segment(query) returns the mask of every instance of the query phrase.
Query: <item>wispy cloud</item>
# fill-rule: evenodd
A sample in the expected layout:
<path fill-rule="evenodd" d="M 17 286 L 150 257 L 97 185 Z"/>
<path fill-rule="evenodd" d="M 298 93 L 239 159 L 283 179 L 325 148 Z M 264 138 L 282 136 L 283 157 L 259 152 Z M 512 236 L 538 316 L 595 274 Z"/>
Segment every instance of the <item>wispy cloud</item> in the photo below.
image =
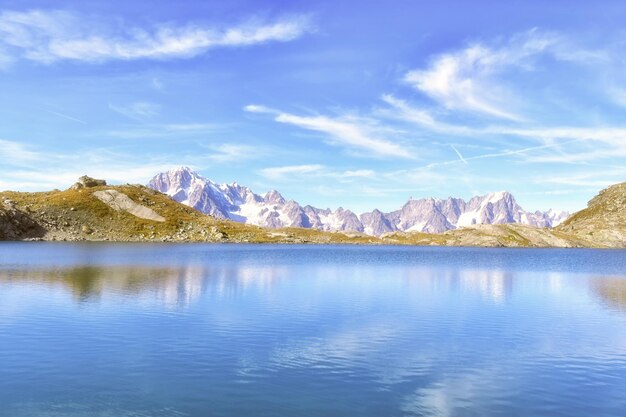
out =
<path fill-rule="evenodd" d="M 144 123 L 139 127 L 135 127 L 97 132 L 97 136 L 105 136 L 117 138 L 134 139 L 159 138 L 185 137 L 203 135 L 210 135 L 216 132 L 224 129 L 226 125 L 214 123 Z"/>
<path fill-rule="evenodd" d="M 323 165 L 315 164 L 310 164 L 308 165 L 296 165 L 276 167 L 265 168 L 260 170 L 260 174 L 267 178 L 275 180 L 281 180 L 288 176 L 296 175 L 309 174 L 314 174 L 322 172 L 325 168 Z"/>
<path fill-rule="evenodd" d="M 526 162 L 567 164 L 576 163 L 590 163 L 595 161 L 626 157 L 626 128 L 616 127 L 554 127 L 513 129 L 500 127 L 487 129 L 498 135 L 507 135 L 542 141 L 546 145 L 535 147 L 535 149 L 546 149 L 553 148 L 557 149 L 559 153 L 544 154 L 526 158 Z"/>
<path fill-rule="evenodd" d="M 293 165 L 265 168 L 258 171 L 261 175 L 269 179 L 283 181 L 296 180 L 300 181 L 306 178 L 330 179 L 345 183 L 351 183 L 365 178 L 375 180 L 378 174 L 375 170 L 366 169 L 348 170 L 334 169 L 324 165 L 318 164 L 306 164 L 302 165 Z"/>
<path fill-rule="evenodd" d="M 495 124 L 483 126 L 474 124 L 470 126 L 450 124 L 436 119 L 429 112 L 390 95 L 385 95 L 382 100 L 389 105 L 389 109 L 383 109 L 378 112 L 381 116 L 411 123 L 430 131 L 451 136 L 462 137 L 470 141 L 491 139 L 502 151 L 468 157 L 460 155 L 457 147 L 451 144 L 460 161 L 466 162 L 475 159 L 495 158 L 516 155 L 524 155 L 526 162 L 549 163 L 579 163 L 620 156 L 626 156 L 626 127 L 600 125 L 595 127 L 559 126 L 539 126 L 535 123 L 518 123 L 515 127 Z M 536 143 L 540 144 L 510 150 L 511 145 L 519 144 L 520 139 L 529 144 Z M 537 151 L 550 150 L 554 152 L 537 154 Z M 437 164 L 448 164 L 456 161 L 437 162 Z"/>
<path fill-rule="evenodd" d="M 143 121 L 147 119 L 151 118 L 159 114 L 160 109 L 159 105 L 154 103 L 141 101 L 122 106 L 111 104 L 109 104 L 109 109 L 130 119 L 138 121 Z"/>
<path fill-rule="evenodd" d="M 29 11 L 5 11 L 0 14 L 0 50 L 4 50 L 5 64 L 12 60 L 23 59 L 45 63 L 51 63 L 63 60 L 90 62 L 101 62 L 115 60 L 189 58 L 202 54 L 211 49 L 241 47 L 272 42 L 285 42 L 295 40 L 313 29 L 308 16 L 291 16 L 268 22 L 253 20 L 236 26 L 226 27 L 212 27 L 201 24 L 187 24 L 183 26 L 175 26 L 171 24 L 161 24 L 150 28 L 134 27 L 112 22 L 104 22 L 89 16 L 80 15 L 66 11 L 31 10 Z"/>
<path fill-rule="evenodd" d="M 0 158 L 4 162 L 0 167 L 0 188 L 24 191 L 29 190 L 37 191 L 69 187 L 79 176 L 87 174 L 97 178 L 102 178 L 114 183 L 144 183 L 156 173 L 164 171 L 181 164 L 179 161 L 171 161 L 166 158 L 146 154 L 141 156 L 141 161 L 131 155 L 113 152 L 105 148 L 83 149 L 78 149 L 70 154 L 63 153 L 9 140 L 0 140 Z"/>
<path fill-rule="evenodd" d="M 0 139 L 0 158 L 7 163 L 20 164 L 39 160 L 44 156 L 40 153 L 23 144 L 18 142 Z"/>
<path fill-rule="evenodd" d="M 293 125 L 304 129 L 324 133 L 326 142 L 332 145 L 347 147 L 352 150 L 368 152 L 364 156 L 404 158 L 411 159 L 415 157 L 408 147 L 382 137 L 384 128 L 375 125 L 372 120 L 367 120 L 352 116 L 330 117 L 321 115 L 309 116 L 302 116 L 283 112 L 258 105 L 251 104 L 244 107 L 245 112 L 273 114 L 275 122 Z"/>
<path fill-rule="evenodd" d="M 241 162 L 262 157 L 267 153 L 265 149 L 260 148 L 256 146 L 234 143 L 224 143 L 217 145 L 206 146 L 210 153 L 200 157 L 216 163 L 230 163 Z"/>
<path fill-rule="evenodd" d="M 368 169 L 362 169 L 358 170 L 349 170 L 342 173 L 342 177 L 347 178 L 372 178 L 376 176 L 376 172 L 372 170 Z"/>
<path fill-rule="evenodd" d="M 582 187 L 591 187 L 596 189 L 606 187 L 620 181 L 626 174 L 626 166 L 599 171 L 595 171 L 564 176 L 553 176 L 541 179 L 542 181 L 554 184 L 563 185 Z"/>
<path fill-rule="evenodd" d="M 503 43 L 495 44 L 475 43 L 459 51 L 446 53 L 436 56 L 426 68 L 413 70 L 405 74 L 404 81 L 450 110 L 461 110 L 494 117 L 517 121 L 523 120 L 523 116 L 518 114 L 511 104 L 516 102 L 514 94 L 498 79 L 498 75 L 514 68 L 528 70 L 532 68 L 532 59 L 540 54 L 549 53 L 558 58 L 565 59 L 573 59 L 577 57 L 573 54 L 567 55 L 561 47 L 556 47 L 561 39 L 554 34 L 531 29 L 531 31 L 513 36 Z"/>
<path fill-rule="evenodd" d="M 402 120 L 428 129 L 429 130 L 441 133 L 448 133 L 458 135 L 466 135 L 475 131 L 467 126 L 459 126 L 446 123 L 436 119 L 432 113 L 422 108 L 418 108 L 409 104 L 407 101 L 396 97 L 390 94 L 385 94 L 381 96 L 382 101 L 389 105 L 389 108 L 378 109 L 378 113 L 382 116 L 389 119 Z"/>

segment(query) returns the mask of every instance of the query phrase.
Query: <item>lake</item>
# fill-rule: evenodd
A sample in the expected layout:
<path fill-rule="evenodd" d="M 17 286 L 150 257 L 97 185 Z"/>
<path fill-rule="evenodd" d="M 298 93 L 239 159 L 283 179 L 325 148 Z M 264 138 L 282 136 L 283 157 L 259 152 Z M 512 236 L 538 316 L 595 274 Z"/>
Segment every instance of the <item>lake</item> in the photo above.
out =
<path fill-rule="evenodd" d="M 509 249 L 334 246 L 48 243 L 0 243 L 0 417 L 126 416 L 358 416 L 624 416 L 626 411 L 626 250 Z"/>

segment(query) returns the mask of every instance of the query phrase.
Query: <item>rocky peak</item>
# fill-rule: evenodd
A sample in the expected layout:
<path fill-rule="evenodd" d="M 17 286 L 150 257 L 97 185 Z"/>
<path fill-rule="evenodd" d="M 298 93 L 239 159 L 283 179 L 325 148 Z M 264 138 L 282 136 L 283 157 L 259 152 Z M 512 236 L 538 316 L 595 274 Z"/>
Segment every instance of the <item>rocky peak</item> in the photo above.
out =
<path fill-rule="evenodd" d="M 77 182 L 70 187 L 70 189 L 75 190 L 80 190 L 80 189 L 96 187 L 101 186 L 106 186 L 107 184 L 105 180 L 95 179 L 86 175 L 84 175 L 79 178 Z"/>
<path fill-rule="evenodd" d="M 265 194 L 264 199 L 265 202 L 271 204 L 284 204 L 285 200 L 281 194 L 276 190 L 272 190 Z"/>
<path fill-rule="evenodd" d="M 198 178 L 197 173 L 188 167 L 178 167 L 180 168 L 173 169 L 167 172 L 166 175 L 170 182 L 174 182 L 182 186 L 185 186 L 191 183 L 194 179 Z"/>

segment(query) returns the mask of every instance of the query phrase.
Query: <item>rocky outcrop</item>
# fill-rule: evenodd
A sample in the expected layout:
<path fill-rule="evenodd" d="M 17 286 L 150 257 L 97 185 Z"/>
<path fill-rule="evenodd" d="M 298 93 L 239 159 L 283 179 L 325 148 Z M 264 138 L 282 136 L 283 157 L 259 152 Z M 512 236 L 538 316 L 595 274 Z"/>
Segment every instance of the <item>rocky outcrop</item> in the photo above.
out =
<path fill-rule="evenodd" d="M 110 188 L 109 190 L 96 191 L 92 194 L 101 201 L 117 211 L 127 212 L 139 218 L 160 222 L 164 222 L 165 218 L 161 216 L 151 209 L 135 202 L 126 195 Z"/>
<path fill-rule="evenodd" d="M 5 199 L 0 206 L 0 240 L 18 240 L 42 237 L 46 230 L 25 212 L 17 208 L 11 200 Z"/>
<path fill-rule="evenodd" d="M 86 188 L 91 188 L 101 186 L 106 186 L 107 184 L 105 180 L 95 179 L 86 175 L 80 177 L 78 181 L 69 188 L 72 190 L 78 190 Z"/>

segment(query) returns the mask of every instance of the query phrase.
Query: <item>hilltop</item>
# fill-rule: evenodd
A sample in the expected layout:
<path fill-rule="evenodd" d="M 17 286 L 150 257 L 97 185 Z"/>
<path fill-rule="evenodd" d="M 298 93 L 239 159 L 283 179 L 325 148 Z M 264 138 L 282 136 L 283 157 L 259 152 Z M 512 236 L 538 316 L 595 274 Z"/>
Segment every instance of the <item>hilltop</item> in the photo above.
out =
<path fill-rule="evenodd" d="M 609 187 L 603 190 L 595 197 L 588 202 L 588 207 L 574 214 L 563 223 L 556 228 L 558 231 L 571 234 L 610 247 L 626 247 L 626 181 Z"/>

